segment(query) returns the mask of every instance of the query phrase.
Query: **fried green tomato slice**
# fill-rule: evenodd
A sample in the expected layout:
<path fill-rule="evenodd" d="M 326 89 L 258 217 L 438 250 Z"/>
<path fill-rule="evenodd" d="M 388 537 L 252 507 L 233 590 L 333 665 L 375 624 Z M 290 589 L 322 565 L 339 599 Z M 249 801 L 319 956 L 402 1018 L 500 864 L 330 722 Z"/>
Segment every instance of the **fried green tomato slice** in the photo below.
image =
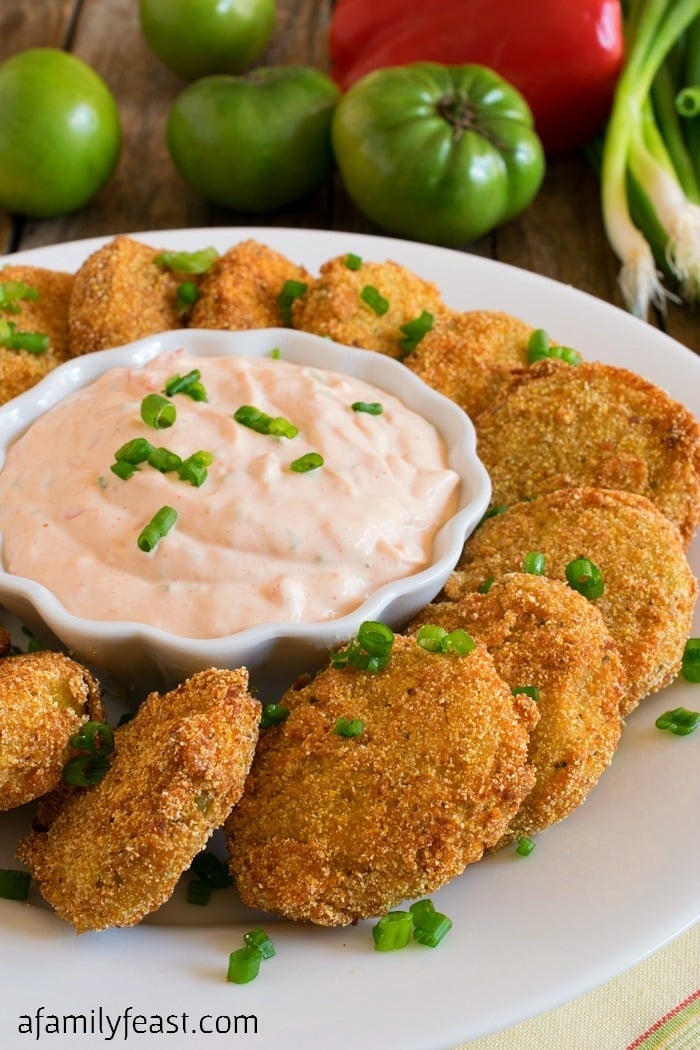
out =
<path fill-rule="evenodd" d="M 559 361 L 544 360 L 516 374 L 502 390 L 495 402 L 476 420 L 478 452 L 491 477 L 493 505 L 510 504 L 567 487 L 592 486 L 634 492 L 649 499 L 679 528 L 686 548 L 700 519 L 700 425 L 691 412 L 654 384 L 628 370 L 596 362 L 584 362 L 574 367 Z"/>
<path fill-rule="evenodd" d="M 7 810 L 33 800 L 52 791 L 60 782 L 65 764 L 77 752 L 70 746 L 70 739 L 87 720 L 104 721 L 104 712 L 98 682 L 86 668 L 59 652 L 39 651 L 3 658 L 0 662 L 0 810 Z"/>
<path fill-rule="evenodd" d="M 617 645 L 627 676 L 627 690 L 620 709 L 623 716 L 633 710 L 644 696 L 669 684 L 680 669 L 685 642 L 690 632 L 697 585 L 685 554 L 678 529 L 647 498 L 626 492 L 588 487 L 558 491 L 532 501 L 519 503 L 485 521 L 468 539 L 458 566 L 445 585 L 445 595 L 452 601 L 509 572 L 521 572 L 527 552 L 543 553 L 546 575 L 566 582 L 566 565 L 581 557 L 591 560 L 603 575 L 604 592 L 593 601 Z"/>
<path fill-rule="evenodd" d="M 407 337 L 401 327 L 421 317 L 424 311 L 434 317 L 445 308 L 437 286 L 392 260 L 381 262 L 364 261 L 353 255 L 344 255 L 328 260 L 321 266 L 318 278 L 311 283 L 306 291 L 292 306 L 293 327 L 351 346 L 375 351 L 396 358 L 404 357 Z"/>
<path fill-rule="evenodd" d="M 61 918 L 73 924 L 77 932 L 133 925 L 169 899 L 179 878 L 240 797 L 257 740 L 260 705 L 249 693 L 247 671 L 213 669 L 198 673 L 168 694 L 151 693 L 130 722 L 115 731 L 115 750 L 111 768 L 97 786 L 67 793 L 46 831 L 35 830 L 19 844 L 16 858 L 26 863 L 41 892 Z"/>
<path fill-rule="evenodd" d="M 287 320 L 279 299 L 287 281 L 307 285 L 312 279 L 305 269 L 269 247 L 254 240 L 247 240 L 234 246 L 216 260 L 202 278 L 198 299 L 189 318 L 189 326 L 195 328 L 245 330 L 284 326 Z"/>
<path fill-rule="evenodd" d="M 626 677 L 616 645 L 596 606 L 563 582 L 542 576 L 513 572 L 494 582 L 487 593 L 470 593 L 455 602 L 434 602 L 421 611 L 409 628 L 414 635 L 426 624 L 437 624 L 449 632 L 461 628 L 486 646 L 499 673 L 513 690 L 535 690 L 540 719 L 530 735 L 529 757 L 536 770 L 537 780 L 498 844 L 503 845 L 538 832 L 569 815 L 586 798 L 612 760 L 621 732 L 620 704 L 625 694 Z"/>
<path fill-rule="evenodd" d="M 429 893 L 459 874 L 499 840 L 534 781 L 534 771 L 527 761 L 528 734 L 538 715 L 530 698 L 512 695 L 483 646 L 465 655 L 428 653 L 411 638 L 396 636 L 389 665 L 375 674 L 351 668 L 326 667 L 309 683 L 288 690 L 281 702 L 290 712 L 284 723 L 263 730 L 244 796 L 226 824 L 231 870 L 244 903 L 261 910 L 322 925 L 342 925 L 386 911 L 403 900 Z M 363 724 L 357 736 L 342 736 L 338 719 Z"/>

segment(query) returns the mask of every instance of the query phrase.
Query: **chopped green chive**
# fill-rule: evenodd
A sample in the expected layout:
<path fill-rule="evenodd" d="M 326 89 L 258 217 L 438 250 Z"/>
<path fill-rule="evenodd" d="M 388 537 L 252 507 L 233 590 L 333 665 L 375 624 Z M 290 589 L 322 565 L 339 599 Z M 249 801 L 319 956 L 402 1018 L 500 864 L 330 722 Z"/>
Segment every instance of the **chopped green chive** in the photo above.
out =
<path fill-rule="evenodd" d="M 567 564 L 565 571 L 567 581 L 571 587 L 590 600 L 600 597 L 604 592 L 604 582 L 601 570 L 586 558 L 582 557 L 573 560 Z"/>
<path fill-rule="evenodd" d="M 167 505 L 160 508 L 138 536 L 137 543 L 139 549 L 147 553 L 154 551 L 161 539 L 165 537 L 174 525 L 177 519 L 177 510 Z"/>
<path fill-rule="evenodd" d="M 201 374 L 198 369 L 194 369 L 184 376 L 177 374 L 169 378 L 166 382 L 164 390 L 166 396 L 171 397 L 178 393 L 185 394 L 194 400 L 203 402 L 207 401 L 207 394 L 205 389 L 201 382 Z"/>
<path fill-rule="evenodd" d="M 207 271 L 218 257 L 219 253 L 215 248 L 211 247 L 191 252 L 164 251 L 154 258 L 154 263 L 178 272 L 193 274 L 201 274 Z"/>
<path fill-rule="evenodd" d="M 290 439 L 298 435 L 298 428 L 283 417 L 273 417 L 251 405 L 241 405 L 232 416 L 239 423 L 261 434 L 285 437 Z"/>
<path fill-rule="evenodd" d="M 483 594 L 487 594 L 495 581 L 495 577 L 488 577 L 477 587 L 477 592 Z"/>
<path fill-rule="evenodd" d="M 364 413 L 372 415 L 381 415 L 383 412 L 383 405 L 378 402 L 370 402 L 359 401 L 352 403 L 351 408 L 353 412 L 360 413 Z"/>
<path fill-rule="evenodd" d="M 13 350 L 22 350 L 32 353 L 45 353 L 48 349 L 50 340 L 48 335 L 40 333 L 16 331 L 15 322 L 0 319 L 0 346 Z"/>
<path fill-rule="evenodd" d="M 510 688 L 513 696 L 524 694 L 530 697 L 533 701 L 537 702 L 539 699 L 539 687 L 526 685 L 528 686 L 518 686 Z"/>
<path fill-rule="evenodd" d="M 410 906 L 409 910 L 413 920 L 414 924 L 419 924 L 423 922 L 427 916 L 435 913 L 435 909 L 432 900 L 426 898 L 415 902 Z"/>
<path fill-rule="evenodd" d="M 284 282 L 278 300 L 278 304 L 282 314 L 284 326 L 291 326 L 292 322 L 292 307 L 295 300 L 303 295 L 306 291 L 308 286 L 305 282 L 294 280 L 288 280 Z"/>
<path fill-rule="evenodd" d="M 529 574 L 542 575 L 545 573 L 546 560 L 544 554 L 539 552 L 527 552 L 524 558 L 524 572 Z"/>
<path fill-rule="evenodd" d="M 122 480 L 127 480 L 134 474 L 138 472 L 138 467 L 126 461 L 117 461 L 111 465 L 110 470 L 118 477 Z"/>
<path fill-rule="evenodd" d="M 394 642 L 394 633 L 387 625 L 377 621 L 365 621 L 359 627 L 356 639 L 352 640 L 344 650 L 331 652 L 330 657 L 332 666 L 338 668 L 351 667 L 371 673 L 376 673 L 388 665 Z"/>
<path fill-rule="evenodd" d="M 0 309 L 13 313 L 20 313 L 21 307 L 17 305 L 17 300 L 32 301 L 36 301 L 40 299 L 40 294 L 38 290 L 23 282 L 17 281 L 7 281 L 0 284 Z"/>
<path fill-rule="evenodd" d="M 279 360 L 281 356 L 281 352 L 279 348 L 273 348 L 270 352 L 269 357 L 275 360 Z"/>
<path fill-rule="evenodd" d="M 574 349 L 550 343 L 547 333 L 542 329 L 537 329 L 532 334 L 528 342 L 528 362 L 532 364 L 540 360 L 548 358 L 559 359 L 570 365 L 577 365 L 581 363 L 582 358 Z"/>
<path fill-rule="evenodd" d="M 233 880 L 225 863 L 220 860 L 216 855 L 204 849 L 195 856 L 190 867 L 191 871 L 203 882 L 213 889 L 219 889 L 228 888 L 233 884 Z"/>
<path fill-rule="evenodd" d="M 535 847 L 535 842 L 531 839 L 525 836 L 521 836 L 518 840 L 516 848 L 516 853 L 521 856 L 527 856 L 532 853 Z"/>
<path fill-rule="evenodd" d="M 262 928 L 257 928 L 247 932 L 244 936 L 244 940 L 246 945 L 259 951 L 264 959 L 268 959 L 274 957 L 276 953 L 274 945 L 271 939 Z"/>
<path fill-rule="evenodd" d="M 153 448 L 148 458 L 148 464 L 162 473 L 166 473 L 178 469 L 182 461 L 179 455 L 163 447 Z"/>
<path fill-rule="evenodd" d="M 430 912 L 424 911 L 414 918 L 414 927 L 413 936 L 416 941 L 431 948 L 437 947 L 452 928 L 452 920 L 444 914 L 434 910 Z"/>
<path fill-rule="evenodd" d="M 359 255 L 352 253 L 347 253 L 344 259 L 344 265 L 349 269 L 353 271 L 358 271 L 361 267 L 362 263 L 362 259 Z"/>
<path fill-rule="evenodd" d="M 365 285 L 360 293 L 361 299 L 379 316 L 386 314 L 390 307 L 389 301 L 381 295 L 377 288 L 371 285 Z"/>
<path fill-rule="evenodd" d="M 238 984 L 244 984 L 253 980 L 258 976 L 263 955 L 257 948 L 247 946 L 230 953 L 227 974 L 227 981 Z"/>
<path fill-rule="evenodd" d="M 198 300 L 200 296 L 199 290 L 195 282 L 187 280 L 181 283 L 176 290 L 176 299 L 179 316 L 185 315 Z"/>
<path fill-rule="evenodd" d="M 211 896 L 211 886 L 199 879 L 190 879 L 187 884 L 186 899 L 188 903 L 199 906 L 205 906 L 209 903 Z"/>
<path fill-rule="evenodd" d="M 148 395 L 142 400 L 140 411 L 141 419 L 147 424 L 157 429 L 163 429 L 168 428 L 174 424 L 176 417 L 176 407 L 171 401 L 159 394 L 154 393 Z"/>
<path fill-rule="evenodd" d="M 214 457 L 212 453 L 205 450 L 201 450 L 191 454 L 177 466 L 177 473 L 181 480 L 188 482 L 196 487 L 201 486 L 206 479 L 207 475 L 208 467 L 213 463 Z"/>
<path fill-rule="evenodd" d="M 70 738 L 70 743 L 72 747 L 95 754 L 110 754 L 114 749 L 114 733 L 110 726 L 106 723 L 94 720 L 89 720 L 81 726 L 79 731 Z"/>
<path fill-rule="evenodd" d="M 360 719 L 347 719 L 339 717 L 336 722 L 334 729 L 335 734 L 345 738 L 353 738 L 359 736 L 362 732 L 364 728 L 364 722 Z"/>
<path fill-rule="evenodd" d="M 411 938 L 413 922 L 410 912 L 404 911 L 391 911 L 379 919 L 372 930 L 375 950 L 382 951 L 391 951 L 400 949 L 407 946 Z"/>
<path fill-rule="evenodd" d="M 479 528 L 488 520 L 505 512 L 509 509 L 507 505 L 500 505 L 489 509 L 483 515 L 477 524 L 475 528 Z"/>
<path fill-rule="evenodd" d="M 135 466 L 143 462 L 148 461 L 154 450 L 154 446 L 147 440 L 143 438 L 136 438 L 127 442 L 118 449 L 115 453 L 115 460 L 118 462 L 124 462 Z"/>
<path fill-rule="evenodd" d="M 274 703 L 268 703 L 263 706 L 259 725 L 260 729 L 266 729 L 283 723 L 289 715 L 289 710 L 285 705 Z"/>
<path fill-rule="evenodd" d="M 676 735 L 688 735 L 694 731 L 700 724 L 700 712 L 691 711 L 683 707 L 680 707 L 666 712 L 656 719 L 655 726 L 660 729 L 669 731 Z"/>
<path fill-rule="evenodd" d="M 26 900 L 28 896 L 31 879 L 30 874 L 25 871 L 14 869 L 0 869 L 0 898 L 15 900 Z"/>
<path fill-rule="evenodd" d="M 446 653 L 452 651 L 460 655 L 465 655 L 475 649 L 476 644 L 469 634 L 460 627 L 450 632 L 441 626 L 433 624 L 426 624 L 419 629 L 416 636 L 416 642 L 422 648 L 430 652 Z"/>
<path fill-rule="evenodd" d="M 316 452 L 309 452 L 294 460 L 290 464 L 290 470 L 297 473 L 306 473 L 318 469 L 324 465 L 324 459 L 322 455 Z"/>
<path fill-rule="evenodd" d="M 96 753 L 78 756 L 68 761 L 63 770 L 63 780 L 70 785 L 82 787 L 93 786 L 103 779 L 110 767 L 109 757 L 105 754 Z"/>
<path fill-rule="evenodd" d="M 413 351 L 425 336 L 434 326 L 434 315 L 424 309 L 419 316 L 400 326 L 400 330 L 405 337 L 399 340 L 399 347 L 405 355 Z"/>
<path fill-rule="evenodd" d="M 682 660 L 682 675 L 688 681 L 694 683 L 700 683 L 700 638 L 689 638 L 685 644 Z"/>

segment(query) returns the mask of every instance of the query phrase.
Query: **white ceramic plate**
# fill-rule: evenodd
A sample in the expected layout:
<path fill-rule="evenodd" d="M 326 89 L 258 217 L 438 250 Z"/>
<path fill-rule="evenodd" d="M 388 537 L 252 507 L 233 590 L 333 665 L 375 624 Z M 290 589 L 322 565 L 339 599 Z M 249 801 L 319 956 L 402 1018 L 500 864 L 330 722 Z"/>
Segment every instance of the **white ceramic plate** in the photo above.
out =
<path fill-rule="evenodd" d="M 679 738 L 654 729 L 654 718 L 672 706 L 700 707 L 700 688 L 680 681 L 644 701 L 628 720 L 615 760 L 585 804 L 563 822 L 538 836 L 536 851 L 526 860 L 506 849 L 474 865 L 432 898 L 454 921 L 453 931 L 435 951 L 413 944 L 400 953 L 374 953 L 369 922 L 334 931 L 279 922 L 244 909 L 230 890 L 202 911 L 182 902 L 181 893 L 141 927 L 77 936 L 32 895 L 28 904 L 0 901 L 2 960 L 0 1045 L 10 1049 L 44 1037 L 55 1047 L 101 1046 L 117 1023 L 113 1042 L 155 1042 L 162 1029 L 162 1045 L 172 1047 L 229 1046 L 234 1038 L 257 1047 L 349 1050 L 445 1048 L 513 1024 L 589 990 L 653 952 L 700 918 L 700 839 L 698 835 L 700 734 Z M 191 250 L 212 244 L 221 250 L 248 236 L 261 240 L 315 271 L 324 260 L 348 250 L 378 262 L 390 258 L 437 282 L 446 301 L 456 307 L 502 309 L 548 331 L 555 340 L 578 348 L 586 357 L 628 367 L 664 387 L 700 416 L 700 358 L 653 328 L 596 299 L 545 278 L 470 255 L 402 241 L 333 232 L 236 228 L 146 233 L 135 235 L 156 246 Z M 229 951 L 241 946 L 243 932 L 262 922 L 273 937 L 278 952 L 252 984 L 235 987 L 224 980 Z M 5 260 L 73 271 L 104 240 L 88 240 L 17 254 Z M 0 814 L 0 866 L 10 866 L 15 843 L 26 828 L 27 813 Z M 700 543 L 697 537 L 689 555 L 696 574 L 700 573 Z M 72 1035 L 74 1026 L 93 1038 L 83 1044 Z M 37 1010 L 44 1027 L 37 1033 Z"/>

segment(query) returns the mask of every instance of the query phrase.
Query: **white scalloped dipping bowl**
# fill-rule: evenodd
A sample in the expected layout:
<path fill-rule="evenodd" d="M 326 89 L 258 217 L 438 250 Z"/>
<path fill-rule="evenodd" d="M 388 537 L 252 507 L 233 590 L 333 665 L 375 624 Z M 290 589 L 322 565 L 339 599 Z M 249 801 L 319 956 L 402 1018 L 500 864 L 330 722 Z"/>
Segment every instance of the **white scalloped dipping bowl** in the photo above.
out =
<path fill-rule="evenodd" d="M 316 670 L 329 649 L 350 639 L 364 620 L 381 620 L 396 628 L 404 624 L 439 592 L 456 563 L 465 540 L 485 511 L 490 497 L 490 481 L 476 454 L 476 439 L 470 419 L 452 402 L 429 388 L 400 363 L 377 353 L 342 346 L 327 339 L 289 329 L 269 329 L 237 332 L 188 329 L 165 332 L 125 346 L 78 357 L 59 366 L 33 388 L 0 408 L 0 467 L 4 464 L 7 448 L 30 424 L 71 392 L 86 385 L 111 368 L 141 366 L 163 351 L 185 347 L 193 357 L 240 355 L 248 357 L 266 357 L 274 346 L 285 360 L 353 375 L 397 397 L 435 426 L 446 446 L 448 464 L 460 477 L 457 512 L 435 535 L 432 563 L 423 570 L 380 587 L 364 603 L 349 614 L 319 623 L 268 623 L 249 627 L 227 636 L 211 638 L 186 638 L 142 623 L 91 620 L 72 615 L 44 585 L 0 570 L 0 603 L 45 641 L 61 643 L 79 660 L 141 698 L 150 689 L 170 688 L 197 670 L 211 666 L 226 667 L 246 666 L 262 698 L 290 684 L 299 673 Z"/>

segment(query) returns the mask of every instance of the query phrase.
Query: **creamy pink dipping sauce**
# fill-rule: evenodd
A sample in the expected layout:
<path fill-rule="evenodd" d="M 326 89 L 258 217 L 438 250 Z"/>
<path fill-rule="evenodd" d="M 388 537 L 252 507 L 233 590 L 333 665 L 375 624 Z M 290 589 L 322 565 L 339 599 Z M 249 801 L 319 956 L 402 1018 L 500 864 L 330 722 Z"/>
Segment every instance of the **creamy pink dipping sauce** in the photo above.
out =
<path fill-rule="evenodd" d="M 229 357 L 195 358 L 181 350 L 163 353 L 144 367 L 111 370 L 40 417 L 10 448 L 0 479 L 0 525 L 4 569 L 40 582 L 53 591 L 71 613 L 90 619 L 137 621 L 187 637 L 218 637 L 260 623 L 324 622 L 353 610 L 383 583 L 417 572 L 429 563 L 434 534 L 455 511 L 459 477 L 448 467 L 442 442 L 432 425 L 389 394 L 352 377 L 278 359 Z M 215 457 L 200 488 L 145 464 L 126 482 L 110 471 L 116 449 L 137 436 L 185 457 L 203 449 Z M 169 377 L 198 369 L 209 400 L 199 403 L 180 393 L 172 398 L 178 416 L 171 428 L 155 430 L 140 419 L 141 401 L 149 393 L 162 392 Z M 300 431 L 292 440 L 258 433 L 232 419 L 235 411 L 244 404 L 291 421 Z M 136 537 L 164 504 L 177 509 L 177 523 L 150 554 L 139 549 Z M 322 454 L 325 465 L 308 473 L 291 472 L 289 463 L 311 451 Z M 382 403 L 381 416 L 351 410 L 357 401 Z"/>

